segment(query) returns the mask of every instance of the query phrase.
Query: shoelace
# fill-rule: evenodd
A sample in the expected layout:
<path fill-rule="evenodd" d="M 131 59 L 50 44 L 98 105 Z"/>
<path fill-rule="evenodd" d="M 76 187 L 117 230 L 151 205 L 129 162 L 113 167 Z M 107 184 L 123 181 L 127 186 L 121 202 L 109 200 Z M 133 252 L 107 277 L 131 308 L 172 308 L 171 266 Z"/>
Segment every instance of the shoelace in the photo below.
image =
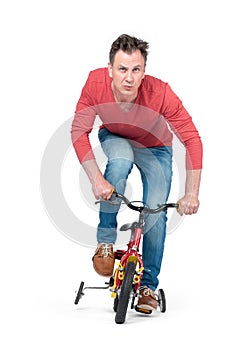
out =
<path fill-rule="evenodd" d="M 109 254 L 111 257 L 112 253 L 112 245 L 106 244 L 102 246 L 101 249 L 101 255 L 106 258 Z"/>
<path fill-rule="evenodd" d="M 155 300 L 155 295 L 154 290 L 153 292 L 150 288 L 146 288 L 144 289 L 143 290 L 143 294 L 146 296 L 150 296 L 154 298 Z"/>

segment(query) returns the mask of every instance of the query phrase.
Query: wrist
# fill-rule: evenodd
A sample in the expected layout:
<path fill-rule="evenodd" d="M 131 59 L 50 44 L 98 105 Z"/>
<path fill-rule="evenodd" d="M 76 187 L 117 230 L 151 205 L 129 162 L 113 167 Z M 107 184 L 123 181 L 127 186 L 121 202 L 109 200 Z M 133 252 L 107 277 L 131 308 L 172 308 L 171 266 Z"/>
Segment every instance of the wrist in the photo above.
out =
<path fill-rule="evenodd" d="M 198 197 L 199 195 L 198 191 L 194 192 L 195 191 L 187 191 L 185 192 L 185 196 L 187 196 Z"/>

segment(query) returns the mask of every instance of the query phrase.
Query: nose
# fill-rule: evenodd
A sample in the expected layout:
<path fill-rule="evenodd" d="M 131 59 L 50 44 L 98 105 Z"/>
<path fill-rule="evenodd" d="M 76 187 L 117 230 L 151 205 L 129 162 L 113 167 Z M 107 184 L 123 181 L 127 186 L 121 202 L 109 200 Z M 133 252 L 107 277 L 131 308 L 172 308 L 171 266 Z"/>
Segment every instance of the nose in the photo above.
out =
<path fill-rule="evenodd" d="M 133 76 L 131 70 L 128 70 L 127 73 L 125 80 L 127 83 L 132 83 L 133 80 Z"/>

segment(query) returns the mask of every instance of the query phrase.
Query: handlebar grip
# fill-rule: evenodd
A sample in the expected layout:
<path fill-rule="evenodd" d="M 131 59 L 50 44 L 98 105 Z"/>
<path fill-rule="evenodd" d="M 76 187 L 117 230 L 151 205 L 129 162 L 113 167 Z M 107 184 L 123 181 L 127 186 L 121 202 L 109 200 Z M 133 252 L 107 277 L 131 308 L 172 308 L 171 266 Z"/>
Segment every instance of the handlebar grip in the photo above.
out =
<path fill-rule="evenodd" d="M 177 212 L 179 212 L 181 207 L 181 204 L 178 200 L 177 205 Z"/>

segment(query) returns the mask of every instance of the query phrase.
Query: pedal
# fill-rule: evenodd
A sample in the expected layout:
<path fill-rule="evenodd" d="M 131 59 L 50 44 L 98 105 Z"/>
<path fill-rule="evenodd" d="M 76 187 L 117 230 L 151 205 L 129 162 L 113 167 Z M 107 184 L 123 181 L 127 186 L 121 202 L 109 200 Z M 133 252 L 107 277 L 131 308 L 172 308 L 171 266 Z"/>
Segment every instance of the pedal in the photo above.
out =
<path fill-rule="evenodd" d="M 136 305 L 135 308 L 136 311 L 140 313 L 147 314 L 151 314 L 152 312 L 152 310 L 148 310 L 144 309 L 141 308 Z"/>

